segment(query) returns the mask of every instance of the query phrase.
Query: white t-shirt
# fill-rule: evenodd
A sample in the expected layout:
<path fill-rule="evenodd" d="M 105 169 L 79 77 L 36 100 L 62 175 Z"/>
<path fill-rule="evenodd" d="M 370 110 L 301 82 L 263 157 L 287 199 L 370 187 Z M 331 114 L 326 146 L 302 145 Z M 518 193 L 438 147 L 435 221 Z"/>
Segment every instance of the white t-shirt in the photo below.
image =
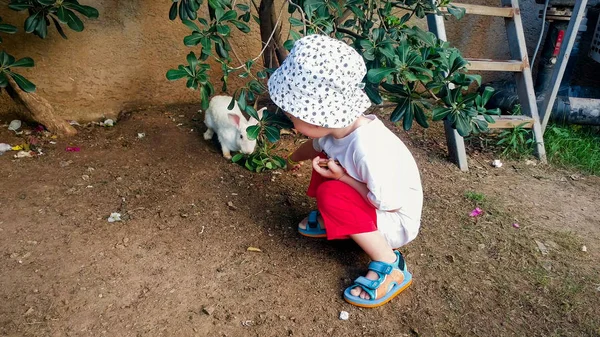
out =
<path fill-rule="evenodd" d="M 313 140 L 313 147 L 319 152 L 323 151 L 331 158 L 338 160 L 350 176 L 357 180 L 366 184 L 369 192 L 367 197 L 377 209 L 377 226 L 393 248 L 397 248 L 413 240 L 418 233 L 423 203 L 423 195 L 419 172 L 415 161 L 411 153 L 401 140 L 393 133 L 374 115 L 366 115 L 370 122 L 359 127 L 350 134 L 343 138 L 337 139 L 330 135 Z M 389 210 L 398 210 L 393 212 Z"/>

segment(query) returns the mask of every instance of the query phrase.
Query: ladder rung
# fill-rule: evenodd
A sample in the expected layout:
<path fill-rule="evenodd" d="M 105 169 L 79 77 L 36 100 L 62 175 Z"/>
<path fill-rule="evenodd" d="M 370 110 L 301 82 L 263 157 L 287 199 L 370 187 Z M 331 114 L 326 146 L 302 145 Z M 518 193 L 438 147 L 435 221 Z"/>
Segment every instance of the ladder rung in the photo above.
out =
<path fill-rule="evenodd" d="M 523 128 L 532 128 L 534 121 L 531 117 L 525 116 L 515 115 L 517 116 L 492 116 L 496 123 L 488 123 L 488 127 L 491 129 L 507 129 L 516 127 L 522 125 Z M 481 120 L 484 120 L 483 116 L 476 117 Z"/>
<path fill-rule="evenodd" d="M 471 64 L 466 66 L 469 70 L 478 71 L 495 71 L 518 72 L 522 72 L 525 67 L 523 61 L 513 60 L 502 60 L 480 59 L 471 59 L 467 58 L 466 60 Z"/>
<path fill-rule="evenodd" d="M 466 14 L 483 15 L 487 16 L 504 17 L 508 18 L 513 17 L 515 12 L 513 7 L 496 7 L 477 5 L 457 3 L 452 2 L 452 5 L 462 8 L 466 9 Z M 445 8 L 441 10 L 446 13 L 447 11 Z"/>

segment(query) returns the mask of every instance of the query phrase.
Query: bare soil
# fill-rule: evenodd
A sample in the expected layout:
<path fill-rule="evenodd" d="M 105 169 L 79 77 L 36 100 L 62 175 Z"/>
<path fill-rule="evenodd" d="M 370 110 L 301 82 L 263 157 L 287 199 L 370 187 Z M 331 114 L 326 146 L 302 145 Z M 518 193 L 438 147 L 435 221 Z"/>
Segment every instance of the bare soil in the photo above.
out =
<path fill-rule="evenodd" d="M 309 240 L 297 234 L 296 225 L 315 204 L 305 193 L 310 171 L 255 174 L 222 158 L 215 143 L 202 141 L 203 126 L 195 107 L 180 106 L 137 111 L 126 115 L 112 128 L 81 126 L 79 136 L 69 139 L 42 138 L 43 155 L 32 158 L 13 159 L 14 151 L 0 157 L 0 336 L 600 336 L 600 263 L 600 178 L 540 165 L 528 165 L 524 162 L 505 162 L 502 168 L 491 168 L 492 155 L 471 153 L 471 172 L 463 173 L 446 160 L 444 140 L 438 125 L 426 132 L 416 128 L 408 134 L 389 124 L 412 150 L 421 168 L 425 199 L 421 234 L 402 250 L 416 282 L 389 304 L 377 309 L 359 309 L 342 301 L 342 290 L 365 271 L 369 258 L 350 241 Z M 1 127 L 0 142 L 16 145 L 25 139 Z M 282 153 L 293 148 L 294 139 L 286 135 L 281 146 Z M 476 202 L 464 196 L 469 191 L 482 194 L 485 200 Z M 478 205 L 485 213 L 475 220 L 467 215 Z M 123 221 L 110 223 L 106 220 L 112 212 L 120 212 Z M 338 320 L 340 311 L 349 311 L 349 321 Z M 540 252 L 536 240 L 548 249 L 546 256 Z M 80 147 L 80 152 L 65 152 L 67 146 Z M 3 116 L 0 125 L 11 120 Z"/>

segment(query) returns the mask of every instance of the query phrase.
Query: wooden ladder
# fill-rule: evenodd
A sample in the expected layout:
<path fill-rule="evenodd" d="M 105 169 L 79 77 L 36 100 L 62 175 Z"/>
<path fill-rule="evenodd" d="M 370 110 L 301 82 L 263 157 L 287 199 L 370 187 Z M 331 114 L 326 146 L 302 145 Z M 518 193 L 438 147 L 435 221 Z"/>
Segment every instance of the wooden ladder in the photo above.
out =
<path fill-rule="evenodd" d="M 502 7 L 495 7 L 467 4 L 451 3 L 455 6 L 465 8 L 467 14 L 501 17 L 505 18 L 505 23 L 512 60 L 470 59 L 466 59 L 469 63 L 467 69 L 475 71 L 494 71 L 513 72 L 515 76 L 517 92 L 524 116 L 501 116 L 495 117 L 496 123 L 489 124 L 489 128 L 512 128 L 521 125 L 526 128 L 532 128 L 536 146 L 536 155 L 541 162 L 546 162 L 546 155 L 543 140 L 543 133 L 539 117 L 538 110 L 524 34 L 518 0 L 501 0 Z M 452 126 L 445 120 L 445 130 L 449 154 L 463 172 L 468 170 L 468 165 L 464 140 Z M 438 15 L 430 14 L 427 19 L 429 30 L 442 40 L 447 41 L 443 17 Z"/>

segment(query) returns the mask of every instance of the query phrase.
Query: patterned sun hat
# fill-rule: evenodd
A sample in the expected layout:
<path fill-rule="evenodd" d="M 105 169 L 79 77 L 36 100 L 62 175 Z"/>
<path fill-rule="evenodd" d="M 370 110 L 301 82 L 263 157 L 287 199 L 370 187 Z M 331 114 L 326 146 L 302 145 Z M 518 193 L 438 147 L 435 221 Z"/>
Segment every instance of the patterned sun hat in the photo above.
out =
<path fill-rule="evenodd" d="M 273 73 L 268 82 L 268 87 L 271 98 L 275 104 L 288 113 L 308 123 L 329 128 L 343 128 L 355 121 L 372 103 L 362 89 L 365 87 L 362 81 L 366 73 L 366 67 L 362 58 L 353 48 L 343 42 L 324 35 L 315 34 L 304 37 L 296 41 L 290 53 L 280 67 Z"/>

